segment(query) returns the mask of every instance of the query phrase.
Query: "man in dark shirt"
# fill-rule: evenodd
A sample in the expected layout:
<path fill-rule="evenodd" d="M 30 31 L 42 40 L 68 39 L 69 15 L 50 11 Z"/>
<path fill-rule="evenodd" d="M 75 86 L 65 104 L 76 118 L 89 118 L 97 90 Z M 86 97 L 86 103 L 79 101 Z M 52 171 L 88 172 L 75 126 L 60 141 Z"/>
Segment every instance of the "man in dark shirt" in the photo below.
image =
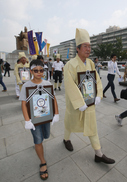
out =
<path fill-rule="evenodd" d="M 4 65 L 5 71 L 4 76 L 6 76 L 7 71 L 8 73 L 8 77 L 10 77 L 10 71 L 9 73 L 10 69 L 10 65 L 6 60 L 6 63 Z"/>

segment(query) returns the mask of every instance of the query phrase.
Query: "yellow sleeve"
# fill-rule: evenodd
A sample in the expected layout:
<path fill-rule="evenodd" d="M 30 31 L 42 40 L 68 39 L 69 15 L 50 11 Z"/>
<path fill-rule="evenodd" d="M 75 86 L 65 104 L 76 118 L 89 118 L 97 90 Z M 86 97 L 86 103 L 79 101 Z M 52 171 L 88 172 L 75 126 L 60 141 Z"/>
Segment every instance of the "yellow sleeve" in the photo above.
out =
<path fill-rule="evenodd" d="M 15 72 L 15 70 L 17 63 L 15 63 L 14 68 L 14 75 L 16 75 Z"/>
<path fill-rule="evenodd" d="M 19 66 L 17 64 L 15 68 L 15 73 L 17 84 L 22 83 L 22 82 L 19 76 L 18 69 Z"/>

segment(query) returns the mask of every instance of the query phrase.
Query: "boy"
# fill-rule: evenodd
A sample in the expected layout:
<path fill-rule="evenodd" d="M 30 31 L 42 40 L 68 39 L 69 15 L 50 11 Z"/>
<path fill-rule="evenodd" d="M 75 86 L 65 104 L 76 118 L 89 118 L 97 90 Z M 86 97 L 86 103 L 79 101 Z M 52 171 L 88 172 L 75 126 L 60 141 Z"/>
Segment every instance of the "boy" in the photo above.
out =
<path fill-rule="evenodd" d="M 49 81 L 43 80 L 41 78 L 43 75 L 43 64 L 41 60 L 32 60 L 30 64 L 30 71 L 32 75 L 33 73 L 33 79 L 25 83 L 22 87 L 19 99 L 20 100 L 22 101 L 22 111 L 24 116 L 25 122 L 25 129 L 31 129 L 31 133 L 32 133 L 35 145 L 35 149 L 38 156 L 41 162 L 40 167 L 40 178 L 44 180 L 48 178 L 48 173 L 45 159 L 44 158 L 44 154 L 42 142 L 44 138 L 49 138 L 50 132 L 50 123 L 42 124 L 43 125 L 34 126 L 30 118 L 29 118 L 27 109 L 26 104 L 26 87 L 33 87 L 39 84 L 40 85 L 51 85 L 51 83 Z M 57 102 L 54 96 L 55 115 L 53 118 L 52 124 L 55 122 L 59 121 L 59 117 L 58 110 Z"/>

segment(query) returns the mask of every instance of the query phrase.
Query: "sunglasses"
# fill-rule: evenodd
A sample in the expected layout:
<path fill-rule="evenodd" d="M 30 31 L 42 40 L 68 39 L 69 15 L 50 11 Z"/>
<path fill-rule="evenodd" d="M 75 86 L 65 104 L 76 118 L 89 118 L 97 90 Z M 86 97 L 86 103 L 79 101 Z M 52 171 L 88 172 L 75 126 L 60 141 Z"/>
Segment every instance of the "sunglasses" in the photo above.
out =
<path fill-rule="evenodd" d="M 35 72 L 33 73 L 39 73 L 37 72 L 43 73 L 45 71 L 43 69 L 39 70 L 35 70 L 37 69 L 31 71 Z"/>

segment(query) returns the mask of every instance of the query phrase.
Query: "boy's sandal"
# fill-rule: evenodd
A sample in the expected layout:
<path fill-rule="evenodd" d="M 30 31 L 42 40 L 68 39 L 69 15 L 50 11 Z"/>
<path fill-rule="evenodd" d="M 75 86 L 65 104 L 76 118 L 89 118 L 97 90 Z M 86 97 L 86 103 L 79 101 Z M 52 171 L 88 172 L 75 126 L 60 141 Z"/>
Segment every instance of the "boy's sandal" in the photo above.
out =
<path fill-rule="evenodd" d="M 40 177 L 42 180 L 46 180 L 48 177 L 49 176 L 45 177 L 42 177 L 43 174 L 48 174 L 47 168 L 45 171 L 40 171 Z M 40 164 L 40 168 L 47 165 L 45 162 L 44 164 Z"/>

